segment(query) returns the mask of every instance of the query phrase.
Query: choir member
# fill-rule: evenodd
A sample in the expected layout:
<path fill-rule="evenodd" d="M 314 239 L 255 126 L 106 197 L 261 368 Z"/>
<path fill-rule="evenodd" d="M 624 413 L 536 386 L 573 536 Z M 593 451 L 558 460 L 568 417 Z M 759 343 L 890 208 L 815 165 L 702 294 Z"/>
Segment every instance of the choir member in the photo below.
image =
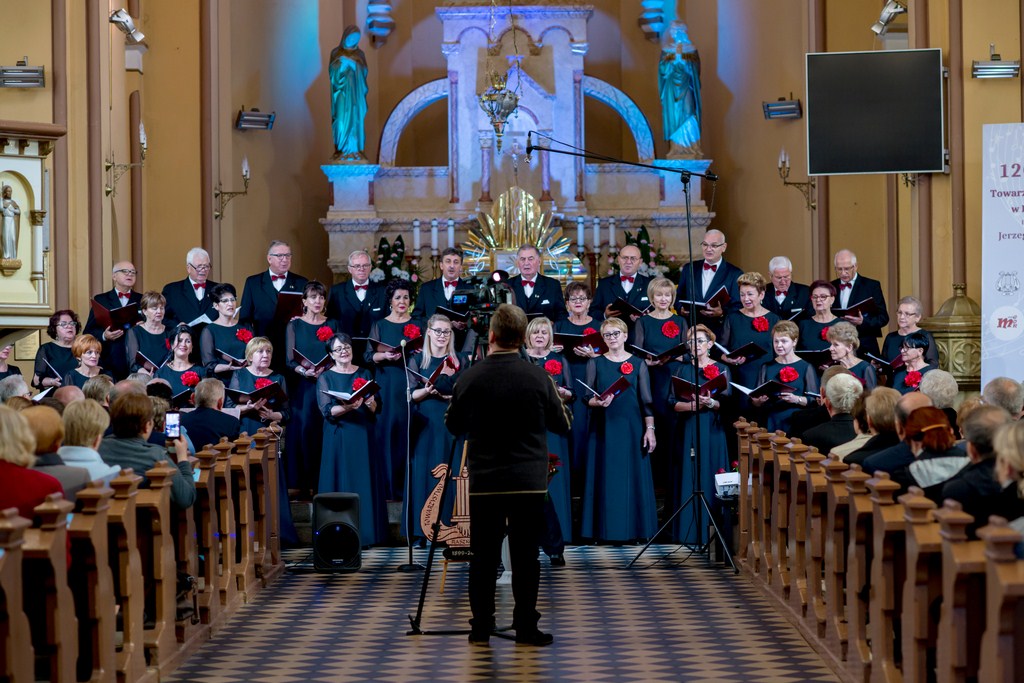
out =
<path fill-rule="evenodd" d="M 793 282 L 792 277 L 792 262 L 787 256 L 776 256 L 769 261 L 768 270 L 770 281 L 766 287 L 766 295 L 762 304 L 782 319 L 794 319 L 794 316 L 802 316 L 809 315 L 811 311 L 810 296 L 810 288 L 806 285 Z"/>
<path fill-rule="evenodd" d="M 728 313 L 740 309 L 737 280 L 743 271 L 734 265 L 725 261 L 724 254 L 728 247 L 725 234 L 719 230 L 713 229 L 707 231 L 701 245 L 704 258 L 684 265 L 680 273 L 677 301 L 686 300 L 704 302 L 711 298 L 720 288 L 725 287 L 731 300 L 723 306 L 711 308 L 703 307 L 698 310 L 698 321 L 702 322 L 718 335 L 725 317 Z M 680 314 L 687 315 L 683 308 L 677 305 Z M 696 288 L 691 292 L 691 285 Z"/>
<path fill-rule="evenodd" d="M 334 365 L 317 378 L 317 399 L 319 409 L 324 419 L 321 462 L 318 486 L 318 493 L 343 492 L 358 493 L 360 509 L 359 522 L 360 541 L 364 546 L 383 542 L 388 536 L 387 518 L 380 477 L 384 457 L 374 436 L 374 415 L 380 407 L 377 397 L 372 396 L 347 404 L 325 393 L 329 391 L 350 394 L 372 379 L 369 371 L 354 364 L 352 340 L 346 333 L 337 333 L 326 344 Z"/>
<path fill-rule="evenodd" d="M 158 370 L 155 376 L 165 380 L 170 384 L 172 397 L 172 405 L 179 408 L 183 405 L 188 405 L 191 394 L 195 387 L 206 375 L 206 369 L 202 366 L 192 362 L 193 340 L 192 330 L 186 325 L 179 325 L 173 332 L 171 344 L 171 357 Z"/>
<path fill-rule="evenodd" d="M 79 366 L 79 362 L 72 352 L 72 344 L 81 327 L 77 313 L 68 309 L 61 309 L 50 316 L 47 328 L 47 334 L 53 341 L 42 344 L 36 353 L 32 386 L 38 389 L 61 386 L 65 374 Z"/>
<path fill-rule="evenodd" d="M 598 283 L 594 298 L 590 306 L 590 315 L 600 320 L 621 316 L 620 311 L 612 308 L 612 304 L 620 297 L 641 311 L 646 310 L 650 305 L 647 289 L 650 279 L 638 272 L 641 264 L 641 251 L 635 244 L 628 244 L 620 249 L 616 260 L 619 266 L 619 273 L 602 278 Z M 632 339 L 636 317 L 628 316 L 623 319 L 629 329 L 630 339 Z"/>
<path fill-rule="evenodd" d="M 906 336 L 913 332 L 922 331 L 928 339 L 929 344 L 925 359 L 929 364 L 937 367 L 939 359 L 937 346 L 931 333 L 917 326 L 922 316 L 922 302 L 914 296 L 907 296 L 900 299 L 896 313 L 898 329 L 887 334 L 883 342 L 881 353 L 881 358 L 890 362 L 899 357 L 901 347 Z"/>
<path fill-rule="evenodd" d="M 388 316 L 372 324 L 369 336 L 372 340 L 394 347 L 394 351 L 378 350 L 374 341 L 368 342 L 364 359 L 375 367 L 375 378 L 381 389 L 380 397 L 381 409 L 376 425 L 376 439 L 384 454 L 383 468 L 385 491 L 388 500 L 402 500 L 405 478 L 404 472 L 408 446 L 408 406 L 406 396 L 409 380 L 405 369 L 409 355 L 402 344 L 422 336 L 421 327 L 413 322 L 410 313 L 412 284 L 404 280 L 392 280 L 386 287 L 386 298 L 390 311 Z"/>
<path fill-rule="evenodd" d="M 78 367 L 69 371 L 62 380 L 62 385 L 73 385 L 81 388 L 90 379 L 100 374 L 111 375 L 109 371 L 104 370 L 99 364 L 102 351 L 102 345 L 96 338 L 88 334 L 84 334 L 77 337 L 72 344 L 72 354 L 79 362 Z"/>
<path fill-rule="evenodd" d="M 413 315 L 422 325 L 437 312 L 437 307 L 442 306 L 451 309 L 451 299 L 455 291 L 469 287 L 469 282 L 461 278 L 463 259 L 463 251 L 449 246 L 441 254 L 441 276 L 423 284 L 419 287 Z M 455 349 L 463 351 L 469 325 L 464 321 L 452 320 L 452 326 L 455 331 Z"/>
<path fill-rule="evenodd" d="M 867 299 L 873 299 L 877 311 L 860 315 L 844 316 L 844 319 L 857 327 L 862 351 L 876 355 L 879 353 L 878 340 L 882 329 L 890 322 L 881 285 L 878 281 L 858 275 L 857 256 L 850 250 L 844 249 L 837 252 L 834 257 L 834 267 L 838 278 L 832 281 L 838 295 L 837 303 L 840 308 L 845 309 Z"/>
<path fill-rule="evenodd" d="M 389 313 L 384 284 L 370 281 L 372 262 L 369 253 L 362 249 L 351 252 L 346 263 L 352 279 L 333 285 L 330 291 L 328 299 L 327 317 L 338 322 L 339 329 L 352 337 L 354 346 L 354 359 L 356 363 L 371 366 L 364 359 L 366 344 L 365 338 L 369 336 L 372 325 Z"/>
<path fill-rule="evenodd" d="M 289 420 L 291 413 L 285 383 L 283 376 L 271 369 L 273 346 L 267 337 L 255 337 L 246 344 L 245 354 L 246 366 L 237 370 L 232 377 L 229 389 L 246 393 L 251 393 L 273 383 L 278 383 L 284 396 L 268 400 L 264 399 L 237 405 L 240 410 L 240 417 L 243 432 L 253 435 L 262 427 L 269 426 L 271 422 L 285 423 Z"/>
<path fill-rule="evenodd" d="M 831 312 L 836 296 L 836 290 L 833 284 L 823 280 L 816 280 L 811 285 L 811 295 L 812 315 L 799 321 L 799 327 L 800 349 L 814 351 L 829 349 L 829 343 L 827 337 L 828 329 L 838 318 Z"/>
<path fill-rule="evenodd" d="M 828 328 L 827 337 L 830 344 L 829 348 L 832 360 L 845 368 L 858 378 L 866 389 L 871 389 L 878 385 L 875 369 L 868 361 L 863 360 L 856 355 L 859 344 L 859 339 L 856 328 L 851 324 L 844 321 L 840 321 Z"/>
<path fill-rule="evenodd" d="M 164 322 L 166 301 L 163 295 L 154 291 L 149 291 L 143 294 L 140 304 L 140 308 L 144 321 L 129 330 L 127 334 L 126 345 L 127 360 L 132 373 L 138 372 L 153 375 L 156 369 L 168 358 L 170 350 L 172 331 Z M 139 353 L 143 355 L 148 362 L 140 362 Z"/>
<path fill-rule="evenodd" d="M 929 346 L 929 341 L 923 330 L 909 333 L 904 339 L 900 348 L 900 352 L 904 365 L 895 375 L 893 381 L 893 387 L 903 395 L 918 390 L 924 374 L 936 368 L 925 360 L 925 355 Z"/>
<path fill-rule="evenodd" d="M 541 274 L 543 259 L 540 251 L 534 244 L 523 244 L 517 251 L 517 264 L 519 274 L 511 278 L 508 283 L 514 293 L 516 305 L 520 306 L 528 316 L 542 315 L 553 321 L 563 317 L 565 306 L 561 287 L 558 280 Z"/>
<path fill-rule="evenodd" d="M 720 342 L 728 350 L 733 351 L 749 343 L 757 344 L 765 353 L 760 357 L 747 360 L 742 356 L 737 357 L 723 356 L 721 360 L 732 367 L 736 383 L 749 387 L 756 386 L 761 367 L 770 360 L 771 340 L 771 331 L 780 320 L 779 316 L 771 312 L 763 305 L 766 291 L 766 284 L 762 274 L 755 272 L 748 272 L 740 276 L 737 281 L 741 307 L 739 311 L 732 312 L 727 315 L 723 324 Z"/>
<path fill-rule="evenodd" d="M 268 337 L 278 349 L 283 350 L 284 344 L 284 325 L 287 321 L 277 321 L 281 325 L 275 325 L 279 294 L 299 295 L 307 282 L 306 278 L 290 271 L 293 254 L 291 248 L 286 242 L 275 240 L 270 245 L 267 255 L 268 270 L 249 276 L 244 283 L 239 313 L 240 322 L 250 324 L 256 335 Z M 274 368 L 283 370 L 285 366 L 283 354 L 279 354 Z"/>
<path fill-rule="evenodd" d="M 243 363 L 246 345 L 254 336 L 252 329 L 237 322 L 237 291 L 231 283 L 221 283 L 211 288 L 211 294 L 215 316 L 211 323 L 204 327 L 200 336 L 201 359 L 208 376 L 220 379 L 226 386 L 230 381 L 232 374 L 240 365 L 224 357 L 224 354 Z"/>
<path fill-rule="evenodd" d="M 591 291 L 587 284 L 573 281 L 565 287 L 565 297 L 568 316 L 557 321 L 554 328 L 556 334 L 586 335 L 596 333 L 600 323 L 590 315 Z M 587 450 L 589 409 L 586 400 L 576 400 L 571 405 L 573 417 L 572 431 L 570 437 L 570 460 L 568 464 L 571 473 L 572 487 L 577 490 L 582 490 L 583 478 Z M 587 362 L 598 355 L 591 346 L 578 346 L 563 353 L 573 377 L 581 379 L 585 377 Z M 553 348 L 562 351 L 562 347 L 556 343 Z"/>
<path fill-rule="evenodd" d="M 194 247 L 186 253 L 186 263 L 187 277 L 182 280 L 169 283 L 162 288 L 166 308 L 165 317 L 169 324 L 180 323 L 190 324 L 203 321 L 199 320 L 203 316 L 214 318 L 212 290 L 218 283 L 208 279 L 212 267 L 209 252 L 199 247 Z"/>
<path fill-rule="evenodd" d="M 21 371 L 19 367 L 9 363 L 10 356 L 14 348 L 13 344 L 5 344 L 0 347 L 0 380 L 12 375 L 21 375 Z"/>
<path fill-rule="evenodd" d="M 101 364 L 112 372 L 116 380 L 123 379 L 129 372 L 125 347 L 125 330 L 120 328 L 102 327 L 96 319 L 91 307 L 84 331 L 86 333 L 91 334 L 101 340 L 103 347 L 101 358 Z M 133 290 L 137 276 L 137 270 L 130 261 L 122 261 L 114 264 L 112 272 L 113 288 L 109 291 L 96 294 L 93 298 L 97 303 L 109 310 L 113 310 L 141 302 L 141 294 Z"/>
<path fill-rule="evenodd" d="M 697 400 L 686 400 L 669 385 L 660 400 L 665 401 L 680 418 L 675 428 L 679 431 L 675 441 L 680 446 L 676 465 L 671 473 L 673 509 L 685 503 L 698 486 L 710 500 L 715 490 L 714 477 L 719 470 L 726 468 L 728 457 L 726 427 L 722 415 L 723 402 L 727 403 L 731 395 L 730 370 L 725 364 L 717 363 L 710 358 L 709 352 L 716 339 L 714 333 L 706 325 L 698 324 L 687 336 L 697 360 L 696 374 L 691 362 L 675 364 L 673 375 L 699 387 L 721 375 L 725 375 L 725 389 L 717 393 L 698 392 Z M 699 504 L 695 501 L 676 517 L 672 532 L 675 542 L 693 544 L 702 540 L 702 530 L 696 528 L 695 512 Z M 696 458 L 700 458 L 700 483 L 696 482 Z M 700 430 L 700 449 L 697 448 L 697 434 Z M 701 522 L 706 527 L 707 519 Z"/>
<path fill-rule="evenodd" d="M 624 320 L 613 317 L 603 322 L 600 329 L 609 351 L 587 363 L 586 384 L 598 392 L 603 392 L 622 376 L 629 382 L 621 393 L 603 399 L 591 393 L 588 403 L 592 409 L 586 478 L 583 498 L 582 537 L 619 543 L 651 538 L 657 530 L 656 506 L 649 455 L 657 445 L 648 372 L 645 364 L 625 349 L 628 328 Z"/>
<path fill-rule="evenodd" d="M 795 351 L 800 335 L 797 325 L 790 321 L 781 321 L 772 329 L 772 343 L 776 355 L 774 359 L 763 366 L 758 379 L 758 386 L 770 380 L 777 381 L 794 389 L 793 393 L 785 392 L 772 396 L 762 396 L 751 400 L 755 406 L 764 406 L 768 414 L 767 426 L 769 431 L 782 430 L 788 433 L 791 416 L 801 407 L 806 407 L 809 403 L 808 393 L 817 394 L 819 385 L 817 373 L 811 365 L 796 355 Z"/>
<path fill-rule="evenodd" d="M 317 380 L 325 368 L 305 367 L 310 364 L 317 365 L 323 360 L 327 349 L 325 345 L 338 331 L 337 323 L 324 315 L 327 291 L 324 285 L 317 281 L 310 281 L 303 287 L 303 315 L 288 322 L 285 337 L 285 363 L 288 369 L 290 402 L 294 410 L 289 427 L 290 455 L 285 470 L 289 488 L 303 493 L 316 491 L 320 467 L 319 460 L 322 448 L 323 420 L 318 407 Z M 296 351 L 306 360 L 305 364 L 295 357 Z"/>

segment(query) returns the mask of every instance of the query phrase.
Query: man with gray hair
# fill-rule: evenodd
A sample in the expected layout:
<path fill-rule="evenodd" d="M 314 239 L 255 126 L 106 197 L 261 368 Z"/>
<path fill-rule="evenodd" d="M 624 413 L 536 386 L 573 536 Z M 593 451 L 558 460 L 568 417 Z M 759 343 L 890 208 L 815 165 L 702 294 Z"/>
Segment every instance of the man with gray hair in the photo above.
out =
<path fill-rule="evenodd" d="M 944 483 L 940 499 L 952 499 L 961 503 L 965 512 L 974 516 L 975 520 L 968 528 L 968 535 L 974 538 L 975 530 L 988 523 L 987 516 L 983 512 L 988 498 L 997 496 L 1002 489 L 994 471 L 996 455 L 993 444 L 995 434 L 1001 426 L 1011 421 L 1011 416 L 1003 408 L 992 405 L 980 405 L 965 416 L 963 427 L 969 464 Z"/>
<path fill-rule="evenodd" d="M 223 436 L 232 441 L 238 438 L 241 428 L 238 418 L 223 412 L 225 389 L 221 381 L 214 378 L 206 378 L 199 382 L 194 391 L 195 410 L 182 414 L 181 423 L 190 435 L 195 445 L 199 448 L 217 444 Z"/>
<path fill-rule="evenodd" d="M 792 262 L 787 256 L 774 256 L 768 263 L 769 282 L 766 289 L 762 305 L 783 319 L 794 320 L 806 314 L 811 315 L 810 290 L 807 285 L 797 283 L 792 281 Z"/>
<path fill-rule="evenodd" d="M 823 385 L 821 391 L 824 404 L 830 415 L 829 421 L 806 431 L 803 436 L 803 442 L 810 446 L 816 447 L 820 453 L 829 454 L 832 448 L 848 442 L 856 437 L 852 413 L 855 402 L 863 391 L 863 386 L 858 378 L 850 374 L 842 373 L 834 376 Z"/>
<path fill-rule="evenodd" d="M 27 384 L 21 375 L 11 375 L 0 381 L 0 404 L 5 403 L 10 397 L 19 396 L 26 398 L 31 398 L 31 392 Z"/>
<path fill-rule="evenodd" d="M 838 278 L 831 282 L 838 294 L 833 306 L 838 309 L 846 309 L 865 300 L 874 300 L 875 311 L 844 315 L 843 319 L 857 326 L 861 355 L 868 353 L 878 356 L 880 350 L 878 342 L 882 330 L 889 322 L 889 316 L 880 282 L 876 280 L 859 275 L 856 254 L 848 249 L 842 249 L 834 255 L 834 267 Z"/>
<path fill-rule="evenodd" d="M 127 356 L 125 334 L 127 328 L 106 327 L 97 320 L 94 309 L 90 309 L 89 315 L 83 332 L 92 335 L 102 342 L 100 363 L 103 368 L 110 371 L 116 379 L 121 379 L 128 374 L 130 367 Z M 96 294 L 92 301 L 108 310 L 113 310 L 140 303 L 142 297 L 140 293 L 134 290 L 137 274 L 135 266 L 129 261 L 118 261 L 112 268 L 113 289 Z M 141 321 L 141 317 L 137 316 L 131 324 Z"/>
<path fill-rule="evenodd" d="M 194 247 L 187 252 L 185 261 L 187 273 L 186 279 L 166 284 L 163 288 L 162 293 L 166 301 L 164 323 L 172 329 L 180 322 L 191 326 L 208 321 L 201 318 L 205 316 L 211 321 L 219 316 L 213 309 L 213 301 L 209 293 L 217 283 L 208 279 L 211 269 L 211 259 L 209 253 L 200 247 Z M 198 340 L 199 332 L 193 329 L 193 337 Z"/>
<path fill-rule="evenodd" d="M 982 393 L 982 397 L 985 403 L 989 405 L 999 406 L 1008 412 L 1013 420 L 1019 420 L 1024 410 L 1024 386 L 1009 377 L 997 377 L 986 384 Z"/>
<path fill-rule="evenodd" d="M 274 364 L 284 367 L 284 325 L 272 330 L 280 293 L 289 293 L 301 295 L 308 279 L 291 271 L 293 252 L 288 242 L 273 240 L 270 245 L 267 254 L 268 269 L 248 277 L 245 282 L 238 314 L 240 323 L 250 323 L 256 335 L 270 338 L 277 352 L 274 356 Z"/>
<path fill-rule="evenodd" d="M 520 273 L 511 278 L 508 283 L 514 293 L 516 305 L 520 306 L 528 316 L 538 314 L 548 318 L 553 323 L 567 315 L 561 284 L 556 279 L 543 275 L 543 257 L 538 247 L 532 244 L 522 244 L 517 251 L 517 266 Z"/>
<path fill-rule="evenodd" d="M 350 335 L 353 339 L 353 363 L 364 364 L 365 341 L 374 323 L 388 315 L 389 310 L 384 283 L 370 281 L 372 259 L 367 251 L 359 249 L 350 253 L 347 260 L 347 265 L 351 278 L 332 286 L 329 293 L 326 314 L 329 319 L 338 321 L 340 330 Z"/>
<path fill-rule="evenodd" d="M 698 322 L 704 323 L 717 335 L 721 333 L 724 317 L 729 313 L 740 309 L 738 278 L 744 273 L 738 267 L 725 261 L 724 256 L 728 246 L 725 234 L 718 229 L 708 229 L 700 245 L 704 258 L 684 265 L 681 269 L 676 299 L 704 302 L 713 296 L 720 288 L 725 287 L 730 297 L 729 303 L 722 307 L 698 309 Z M 677 302 L 680 314 L 685 315 Z"/>

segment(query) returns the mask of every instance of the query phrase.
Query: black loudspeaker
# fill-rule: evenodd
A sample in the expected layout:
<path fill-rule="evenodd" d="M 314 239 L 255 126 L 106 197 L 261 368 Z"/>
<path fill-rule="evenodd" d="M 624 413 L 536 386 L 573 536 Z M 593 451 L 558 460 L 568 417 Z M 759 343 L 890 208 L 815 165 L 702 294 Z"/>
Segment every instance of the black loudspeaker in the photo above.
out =
<path fill-rule="evenodd" d="M 313 554 L 315 571 L 325 573 L 346 573 L 358 571 L 361 566 L 361 544 L 359 532 L 359 511 L 360 501 L 357 493 L 326 493 L 316 495 L 313 500 L 312 524 L 313 528 Z"/>

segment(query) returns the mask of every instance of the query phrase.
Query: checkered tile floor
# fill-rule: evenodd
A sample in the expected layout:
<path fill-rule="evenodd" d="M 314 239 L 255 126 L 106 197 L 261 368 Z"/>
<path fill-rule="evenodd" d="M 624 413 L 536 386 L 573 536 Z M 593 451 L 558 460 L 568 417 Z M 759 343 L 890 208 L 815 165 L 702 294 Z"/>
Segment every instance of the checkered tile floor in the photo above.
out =
<path fill-rule="evenodd" d="M 226 627 L 167 680 L 215 683 L 269 683 L 361 681 L 638 681 L 793 682 L 838 680 L 800 636 L 744 578 L 727 569 L 709 568 L 704 557 L 685 558 L 678 546 L 653 546 L 631 570 L 624 568 L 640 549 L 587 546 L 567 549 L 567 567 L 551 568 L 542 557 L 541 628 L 555 634 L 555 644 L 539 649 L 492 637 L 490 647 L 469 646 L 464 635 L 406 635 L 419 595 L 423 573 L 399 573 L 394 568 L 406 561 L 404 548 L 378 548 L 363 553 L 363 568 L 355 574 L 331 575 L 291 572 L 232 616 Z M 444 595 L 439 594 L 441 556 L 438 552 L 421 626 L 425 630 L 468 629 L 467 564 L 450 564 Z M 498 624 L 511 622 L 511 586 L 499 587 Z M 308 551 L 290 551 L 289 560 L 303 560 Z M 417 551 L 416 560 L 425 563 L 427 551 Z"/>

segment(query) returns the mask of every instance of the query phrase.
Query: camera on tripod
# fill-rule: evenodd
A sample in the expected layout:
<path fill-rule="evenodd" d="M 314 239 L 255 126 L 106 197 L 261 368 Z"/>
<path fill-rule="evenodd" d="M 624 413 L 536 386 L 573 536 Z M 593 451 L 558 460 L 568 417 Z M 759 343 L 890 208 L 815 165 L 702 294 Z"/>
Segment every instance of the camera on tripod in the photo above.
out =
<path fill-rule="evenodd" d="M 458 313 L 467 315 L 470 327 L 485 339 L 489 328 L 491 315 L 501 304 L 512 303 L 514 298 L 510 285 L 508 284 L 509 274 L 501 270 L 495 270 L 485 277 L 475 276 L 469 280 L 469 287 L 458 289 L 452 294 L 451 305 L 452 310 Z"/>

